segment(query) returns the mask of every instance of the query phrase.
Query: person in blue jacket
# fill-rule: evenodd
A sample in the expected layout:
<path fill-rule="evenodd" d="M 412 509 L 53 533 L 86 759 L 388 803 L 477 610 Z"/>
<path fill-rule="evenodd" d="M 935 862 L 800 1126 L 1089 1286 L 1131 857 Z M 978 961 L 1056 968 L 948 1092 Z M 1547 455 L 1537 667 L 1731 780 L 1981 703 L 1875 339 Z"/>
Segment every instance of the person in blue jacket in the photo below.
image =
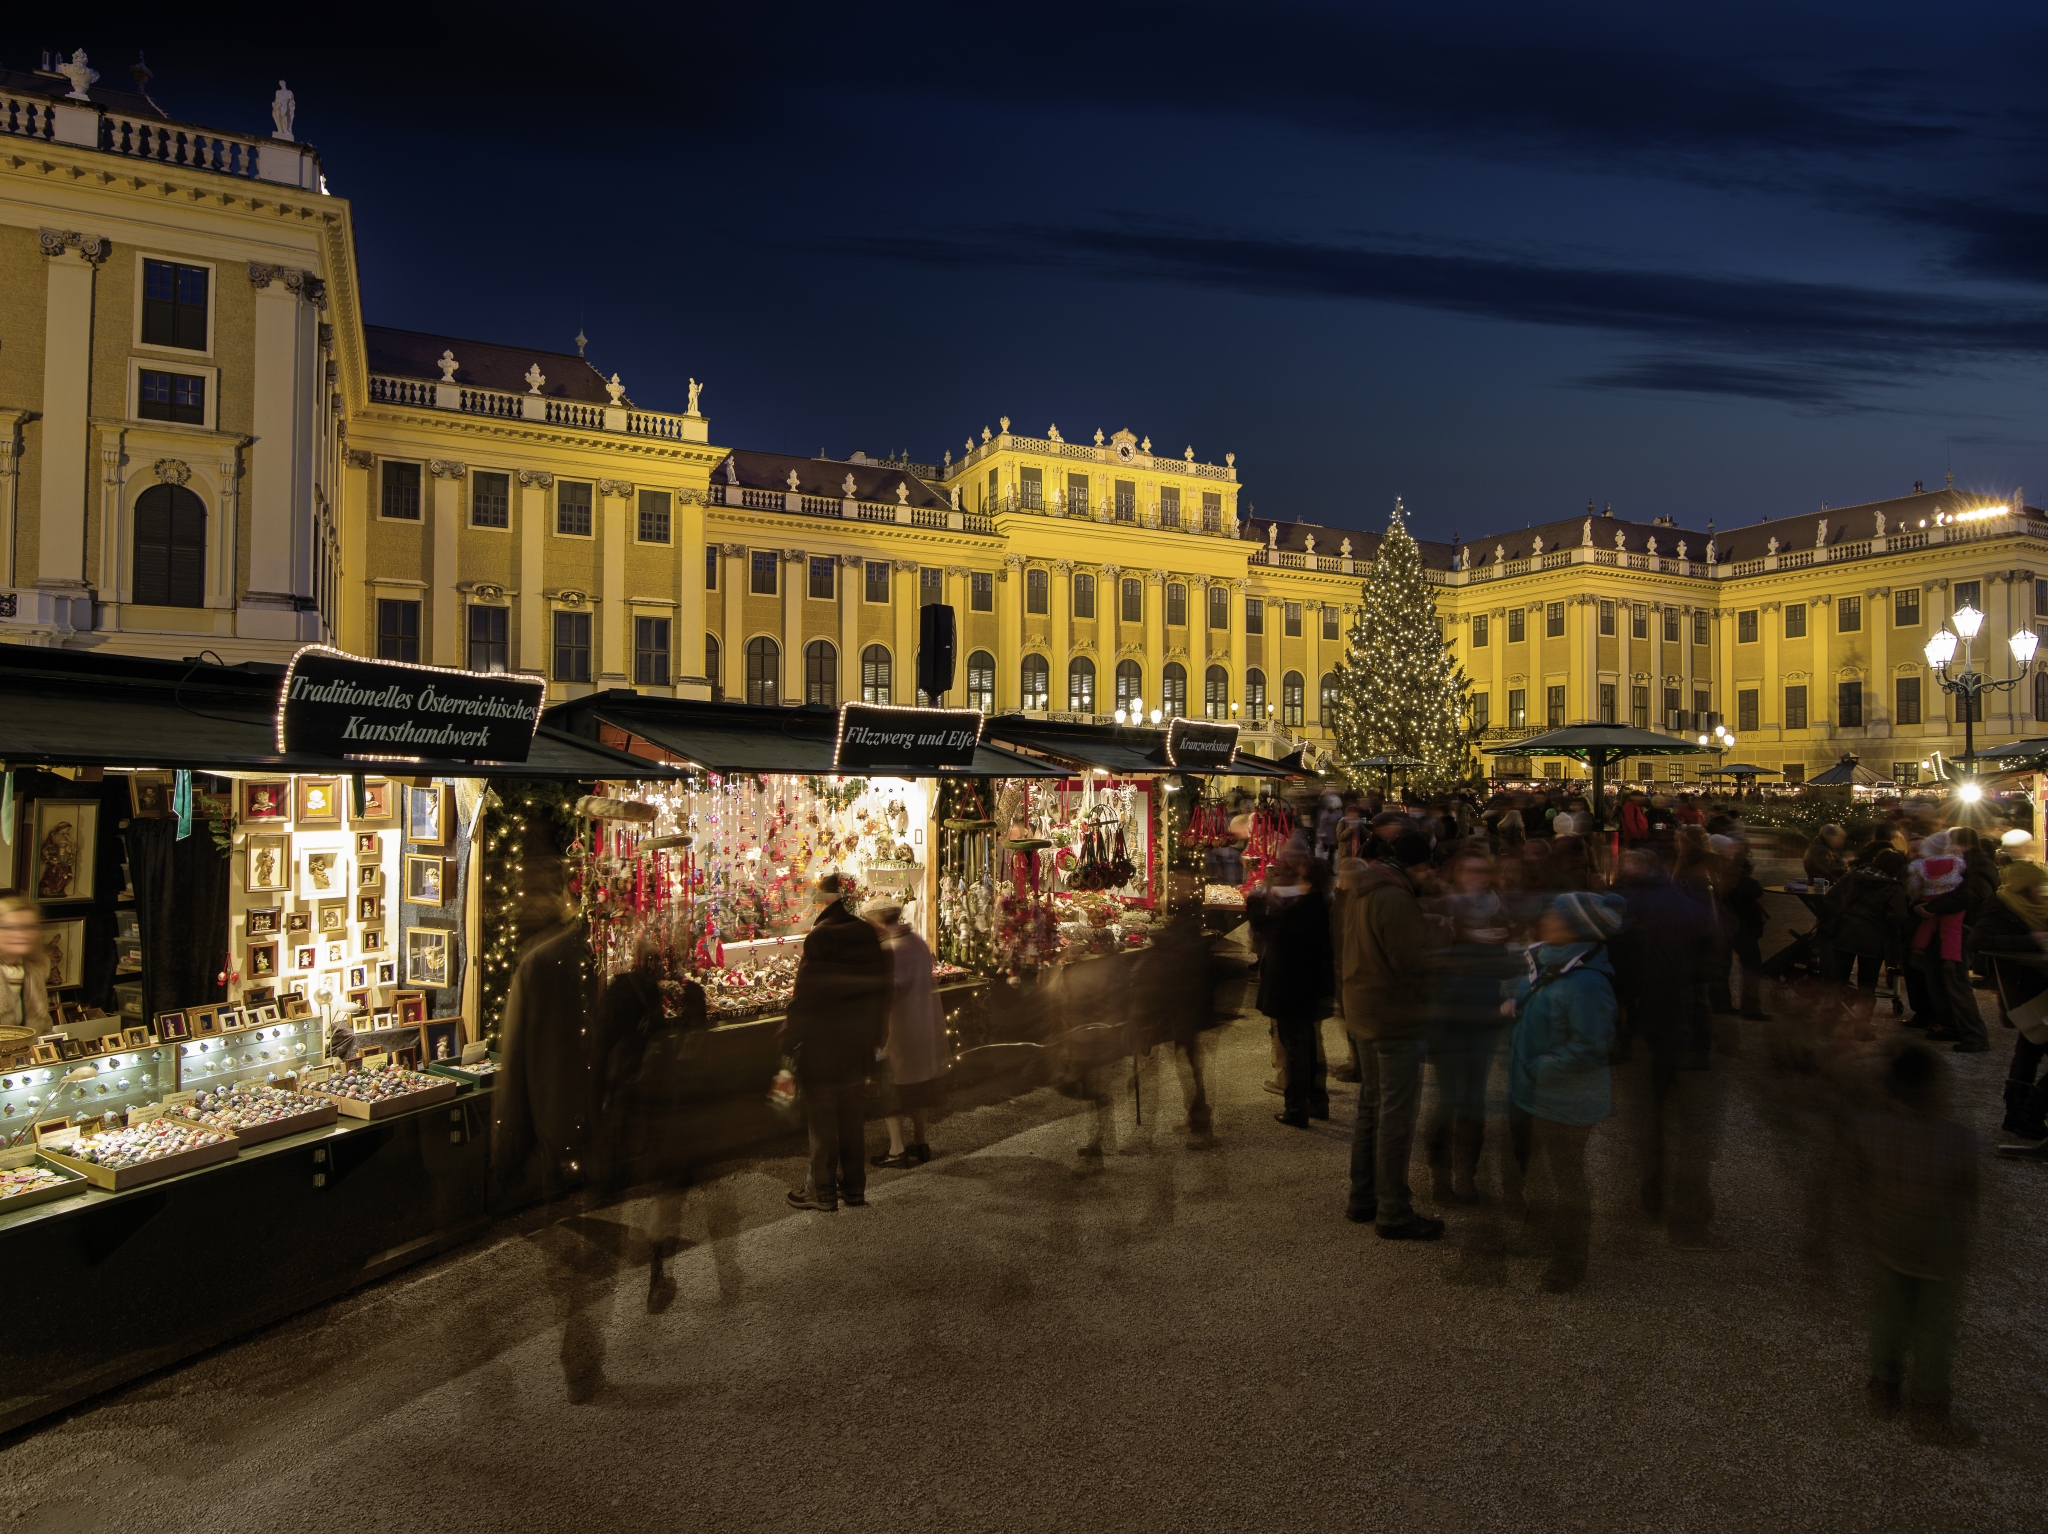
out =
<path fill-rule="evenodd" d="M 1615 1038 L 1617 1007 L 1607 943 L 1621 928 L 1625 907 L 1620 898 L 1581 891 L 1555 896 L 1538 919 L 1537 944 L 1528 951 L 1529 972 L 1509 1006 L 1515 1019 L 1510 1062 L 1510 1130 L 1517 1161 L 1526 1176 L 1532 1158 L 1541 1157 L 1553 1182 L 1555 1207 L 1549 1230 L 1552 1252 L 1540 1286 L 1558 1294 L 1575 1289 L 1585 1276 L 1591 1224 L 1585 1152 L 1592 1127 L 1613 1114 L 1609 1059 Z"/>

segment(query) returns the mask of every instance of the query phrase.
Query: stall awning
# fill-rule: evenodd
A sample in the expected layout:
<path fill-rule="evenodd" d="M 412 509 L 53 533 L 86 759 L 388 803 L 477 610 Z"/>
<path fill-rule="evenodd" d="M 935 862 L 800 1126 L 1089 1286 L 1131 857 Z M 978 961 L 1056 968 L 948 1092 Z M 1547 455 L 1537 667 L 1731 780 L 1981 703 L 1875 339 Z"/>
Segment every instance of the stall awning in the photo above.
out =
<path fill-rule="evenodd" d="M 0 644 L 0 759 L 19 765 L 122 767 L 282 773 L 526 777 L 584 780 L 673 775 L 666 768 L 542 726 L 527 761 L 519 764 L 375 763 L 340 757 L 280 754 L 276 749 L 275 716 L 284 667 L 253 663 L 233 666 Z"/>
<path fill-rule="evenodd" d="M 828 775 L 840 771 L 833 763 L 839 714 L 826 706 L 784 707 L 723 703 L 646 696 L 630 691 L 614 690 L 551 706 L 543 716 L 543 727 L 652 761 L 675 759 L 709 771 Z M 972 767 L 940 770 L 905 768 L 900 776 L 1044 777 L 1062 775 L 1057 770 L 985 741 L 977 747 Z M 886 768 L 861 768 L 859 776 L 889 775 Z"/>
<path fill-rule="evenodd" d="M 989 719 L 984 738 L 1001 746 L 1048 759 L 1074 769 L 1099 769 L 1118 776 L 1165 773 L 1178 771 L 1217 776 L 1285 777 L 1289 774 L 1278 765 L 1240 750 L 1228 766 L 1212 768 L 1176 768 L 1167 761 L 1167 731 L 1134 726 L 1114 726 L 1005 715 Z"/>

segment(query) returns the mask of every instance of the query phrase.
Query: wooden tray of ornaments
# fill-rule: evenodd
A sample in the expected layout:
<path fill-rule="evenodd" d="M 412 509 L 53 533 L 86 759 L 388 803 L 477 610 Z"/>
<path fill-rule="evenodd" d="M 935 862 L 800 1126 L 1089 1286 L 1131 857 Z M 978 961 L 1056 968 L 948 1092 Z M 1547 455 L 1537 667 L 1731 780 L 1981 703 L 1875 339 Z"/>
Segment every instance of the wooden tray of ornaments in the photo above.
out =
<path fill-rule="evenodd" d="M 227 1137 L 218 1144 L 203 1146 L 132 1167 L 109 1168 L 66 1153 L 64 1148 L 87 1136 L 60 1131 L 58 1135 L 39 1144 L 40 1153 L 58 1165 L 78 1173 L 95 1187 L 117 1192 L 233 1159 L 239 1154 L 241 1142 L 237 1136 L 221 1130 Z"/>
<path fill-rule="evenodd" d="M 453 1098 L 462 1090 L 461 1083 L 450 1080 L 434 1087 L 375 1102 L 365 1102 L 324 1092 L 320 1084 L 306 1085 L 300 1089 L 313 1095 L 328 1097 L 340 1115 L 358 1119 L 374 1120 L 422 1109 Z"/>
<path fill-rule="evenodd" d="M 64 1179 L 60 1184 L 21 1194 L 0 1198 L 0 1216 L 85 1192 L 91 1186 L 87 1179 L 69 1167 L 49 1158 L 34 1147 L 23 1147 L 0 1155 L 0 1170 L 9 1170 L 26 1166 L 40 1165 Z"/>
<path fill-rule="evenodd" d="M 229 1128 L 214 1121 L 187 1102 L 166 1104 L 166 1114 L 190 1118 L 206 1127 L 233 1134 L 245 1147 L 264 1143 L 334 1123 L 337 1117 L 336 1099 L 327 1098 L 322 1106 L 272 1122 L 245 1128 Z"/>

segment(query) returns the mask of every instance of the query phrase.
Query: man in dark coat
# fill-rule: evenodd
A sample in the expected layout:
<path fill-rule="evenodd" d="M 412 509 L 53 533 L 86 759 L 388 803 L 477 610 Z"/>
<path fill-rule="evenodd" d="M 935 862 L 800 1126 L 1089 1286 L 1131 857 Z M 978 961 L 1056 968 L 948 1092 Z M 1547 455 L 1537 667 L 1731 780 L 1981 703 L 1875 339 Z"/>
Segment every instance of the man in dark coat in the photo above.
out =
<path fill-rule="evenodd" d="M 893 990 L 892 968 L 875 928 L 847 908 L 841 875 L 829 872 L 819 880 L 813 895 L 820 908 L 804 944 L 791 1003 L 779 1037 L 784 1052 L 793 1056 L 809 1134 L 810 1170 L 806 1186 L 787 1195 L 791 1207 L 832 1212 L 842 1198 L 850 1207 L 865 1205 L 865 1082 L 886 1039 L 888 1009 Z"/>
<path fill-rule="evenodd" d="M 1247 900 L 1247 916 L 1263 943 L 1257 1006 L 1272 1019 L 1286 1059 L 1284 1110 L 1275 1119 L 1293 1128 L 1307 1128 L 1311 1119 L 1330 1117 L 1326 1076 L 1317 1048 L 1321 1020 L 1330 1012 L 1335 984 L 1330 908 L 1321 888 L 1320 866 L 1292 849 L 1278 861 L 1265 889 Z"/>

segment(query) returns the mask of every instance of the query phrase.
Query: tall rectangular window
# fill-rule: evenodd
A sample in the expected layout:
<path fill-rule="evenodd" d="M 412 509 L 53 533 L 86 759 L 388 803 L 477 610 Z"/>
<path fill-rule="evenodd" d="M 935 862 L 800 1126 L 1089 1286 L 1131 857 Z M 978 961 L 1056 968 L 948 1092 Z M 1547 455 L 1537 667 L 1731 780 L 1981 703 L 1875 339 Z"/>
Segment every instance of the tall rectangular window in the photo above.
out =
<path fill-rule="evenodd" d="M 1207 599 L 1208 615 L 1208 627 L 1213 630 L 1227 629 L 1229 625 L 1229 588 L 1220 582 L 1209 586 Z"/>
<path fill-rule="evenodd" d="M 643 489 L 638 492 L 638 541 L 642 543 L 665 545 L 671 542 L 672 514 L 672 496 L 666 491 Z"/>
<path fill-rule="evenodd" d="M 1980 611 L 1984 610 L 1981 598 L 1981 583 L 1977 581 L 1960 581 L 1953 584 L 1951 591 L 1951 611 L 1959 611 L 1966 606 Z"/>
<path fill-rule="evenodd" d="M 1706 647 L 1710 642 L 1710 626 L 1708 613 L 1704 608 L 1693 611 L 1693 644 Z"/>
<path fill-rule="evenodd" d="M 1599 718 L 1601 723 L 1610 725 L 1618 723 L 1617 714 L 1617 684 L 1601 683 L 1599 687 Z"/>
<path fill-rule="evenodd" d="M 1917 587 L 1908 588 L 1902 587 L 1894 590 L 1895 626 L 1918 626 L 1921 621 L 1921 590 Z"/>
<path fill-rule="evenodd" d="M 1526 613 L 1521 607 L 1517 606 L 1509 609 L 1507 613 L 1507 639 L 1509 643 L 1524 642 L 1526 635 Z"/>
<path fill-rule="evenodd" d="M 561 682 L 584 683 L 590 682 L 591 615 L 587 613 L 559 611 L 554 614 L 554 679 Z"/>
<path fill-rule="evenodd" d="M 1525 728 L 1527 724 L 1526 689 L 1510 689 L 1508 693 L 1508 726 L 1512 728 Z"/>
<path fill-rule="evenodd" d="M 918 571 L 919 606 L 943 605 L 945 601 L 944 572 L 942 567 L 921 567 Z"/>
<path fill-rule="evenodd" d="M 1248 596 L 1245 600 L 1245 633 L 1250 634 L 1263 634 L 1264 601 L 1260 598 Z"/>
<path fill-rule="evenodd" d="M 1757 643 L 1759 634 L 1758 619 L 1758 610 L 1742 610 L 1737 613 L 1737 644 Z"/>
<path fill-rule="evenodd" d="M 1476 693 L 1470 696 L 1469 721 L 1471 728 L 1477 731 L 1484 731 L 1490 726 L 1490 693 Z M 1333 721 L 1334 714 L 1335 688 L 1325 688 L 1322 720 L 1327 724 Z"/>
<path fill-rule="evenodd" d="M 1916 676 L 1898 677 L 1895 682 L 1895 699 L 1894 722 L 1899 725 L 1919 725 L 1922 721 L 1921 677 Z M 2048 672 L 2037 672 L 2036 677 L 2037 698 L 2040 691 L 2040 682 L 2048 677 Z M 2037 707 L 2037 717 L 2048 717 L 2039 715 Z"/>
<path fill-rule="evenodd" d="M 1165 590 L 1166 609 L 1165 622 L 1168 627 L 1184 627 L 1187 623 L 1187 587 L 1183 584 L 1175 582 L 1168 584 Z"/>
<path fill-rule="evenodd" d="M 1646 640 L 1648 636 L 1648 609 L 1645 603 L 1634 603 L 1631 612 L 1631 637 L 1637 640 Z"/>
<path fill-rule="evenodd" d="M 716 544 L 705 547 L 705 590 L 712 591 L 719 589 L 719 570 L 720 550 Z"/>
<path fill-rule="evenodd" d="M 509 608 L 473 604 L 468 610 L 468 670 L 488 672 L 503 672 L 509 669 Z"/>
<path fill-rule="evenodd" d="M 864 563 L 864 601 L 871 603 L 884 604 L 890 600 L 890 583 L 891 567 L 888 561 L 869 560 Z"/>
<path fill-rule="evenodd" d="M 1286 602 L 1283 606 L 1283 632 L 1286 637 L 1302 637 L 1302 605 L 1297 602 Z"/>
<path fill-rule="evenodd" d="M 1782 633 L 1784 638 L 1789 639 L 1805 637 L 1807 633 L 1807 609 L 1804 603 L 1786 603 L 1783 609 L 1782 620 Z"/>
<path fill-rule="evenodd" d="M 670 654 L 671 620 L 664 617 L 636 617 L 634 621 L 635 682 L 641 685 L 668 685 L 670 678 Z"/>
<path fill-rule="evenodd" d="M 421 466 L 416 463 L 387 461 L 381 465 L 381 514 L 384 518 L 419 521 L 421 516 Z"/>
<path fill-rule="evenodd" d="M 1067 510 L 1070 515 L 1082 516 L 1088 514 L 1090 503 L 1090 481 L 1088 475 L 1070 473 L 1067 477 L 1067 491 L 1066 500 Z"/>
<path fill-rule="evenodd" d="M 1681 692 L 1679 688 L 1668 686 L 1662 689 L 1662 704 L 1664 712 L 1664 725 L 1667 729 L 1684 728 L 1679 716 L 1682 712 Z"/>
<path fill-rule="evenodd" d="M 1696 728 L 1709 728 L 1711 723 L 1704 717 L 1712 712 L 1710 691 L 1696 688 L 1693 694 L 1693 710 L 1696 716 Z"/>
<path fill-rule="evenodd" d="M 1021 467 L 1019 471 L 1019 492 L 1021 505 L 1027 509 L 1044 510 L 1043 471 L 1035 467 Z"/>
<path fill-rule="evenodd" d="M 1049 604 L 1050 572 L 1041 567 L 1030 567 L 1025 572 L 1026 613 L 1032 615 L 1049 615 Z"/>
<path fill-rule="evenodd" d="M 1092 619 L 1095 615 L 1096 576 L 1087 572 L 1076 572 L 1072 578 L 1073 616 L 1078 619 Z"/>
<path fill-rule="evenodd" d="M 1566 688 L 1562 685 L 1554 685 L 1547 688 L 1547 723 L 1550 728 L 1558 728 L 1565 724 Z"/>
<path fill-rule="evenodd" d="M 1159 491 L 1159 525 L 1164 528 L 1179 528 L 1181 524 L 1180 490 L 1171 486 L 1162 486 Z"/>
<path fill-rule="evenodd" d="M 1807 689 L 1805 685 L 1793 685 L 1785 687 L 1785 729 L 1804 729 L 1808 727 L 1807 708 Z"/>
<path fill-rule="evenodd" d="M 1845 681 L 1838 684 L 1838 694 L 1836 724 L 1843 728 L 1860 728 L 1863 722 L 1862 686 L 1860 681 Z"/>
<path fill-rule="evenodd" d="M 1674 644 L 1679 642 L 1681 637 L 1680 614 L 1677 608 L 1667 605 L 1662 610 L 1662 637 L 1665 642 Z"/>
<path fill-rule="evenodd" d="M 1644 729 L 1650 728 L 1650 688 L 1646 685 L 1637 684 L 1631 686 L 1631 723 L 1635 728 Z"/>
<path fill-rule="evenodd" d="M 1598 610 L 1598 632 L 1601 637 L 1613 637 L 1617 634 L 1615 603 L 1610 599 L 1600 599 Z"/>
<path fill-rule="evenodd" d="M 557 534 L 571 536 L 591 536 L 594 530 L 593 497 L 593 486 L 587 482 L 557 480 Z"/>
<path fill-rule="evenodd" d="M 509 527 L 510 475 L 502 473 L 478 472 L 471 476 L 471 520 L 473 526 L 502 529 Z"/>
<path fill-rule="evenodd" d="M 1781 764 L 1782 782 L 1787 786 L 1804 783 L 1805 766 L 1804 762 L 1794 762 L 1788 761 Z"/>
<path fill-rule="evenodd" d="M 139 375 L 137 415 L 141 418 L 199 425 L 204 425 L 206 380 L 199 376 L 145 369 Z"/>
<path fill-rule="evenodd" d="M 1202 523 L 1203 532 L 1216 533 L 1222 531 L 1223 521 L 1222 496 L 1220 492 L 1203 492 Z"/>
<path fill-rule="evenodd" d="M 1545 637 L 1563 637 L 1565 633 L 1565 605 L 1561 602 L 1549 602 L 1545 609 Z"/>
<path fill-rule="evenodd" d="M 2048 579 L 2037 579 L 2034 583 L 2034 611 L 2037 616 L 2048 615 Z"/>
<path fill-rule="evenodd" d="M 780 556 L 775 550 L 750 550 L 749 568 L 750 572 L 750 590 L 751 594 L 774 595 L 779 592 L 778 575 Z"/>
<path fill-rule="evenodd" d="M 378 625 L 377 642 L 379 659 L 416 662 L 420 659 L 420 625 L 421 603 L 417 601 L 379 599 L 377 605 Z"/>
<path fill-rule="evenodd" d="M 1838 632 L 1845 633 L 1860 632 L 1862 624 L 1862 598 L 1858 596 L 1843 596 L 1836 599 L 1835 605 L 1838 617 Z"/>
<path fill-rule="evenodd" d="M 988 470 L 985 505 L 987 510 L 996 511 L 1001 505 L 1001 497 L 999 485 L 999 470 L 993 467 Z"/>
<path fill-rule="evenodd" d="M 1119 522 L 1130 522 L 1136 520 L 1137 495 L 1135 482 L 1126 480 L 1116 480 L 1113 487 L 1115 516 Z"/>
<path fill-rule="evenodd" d="M 1759 691 L 1755 689 L 1743 689 L 1737 691 L 1737 734 L 1747 735 L 1759 729 Z"/>
<path fill-rule="evenodd" d="M 2048 668 L 2034 672 L 2032 688 L 2034 707 L 2035 722 L 2048 722 Z M 1915 693 L 1916 718 L 1918 702 L 1916 684 Z"/>
<path fill-rule="evenodd" d="M 148 345 L 205 351 L 207 345 L 207 322 L 210 273 L 203 267 L 156 260 L 145 260 L 142 341 Z"/>
<path fill-rule="evenodd" d="M 1144 618 L 1144 600 L 1142 579 L 1127 577 L 1120 581 L 1121 603 L 1121 622 L 1126 623 L 1142 623 Z"/>
<path fill-rule="evenodd" d="M 1340 638 L 1340 610 L 1336 604 L 1324 603 L 1322 610 L 1321 634 L 1324 640 L 1333 641 Z M 1485 631 L 1486 615 L 1482 614 L 1476 618 L 1476 632 L 1483 636 Z M 1485 641 L 1482 636 L 1474 642 L 1482 645 Z"/>
<path fill-rule="evenodd" d="M 972 571 L 969 576 L 969 611 L 984 612 L 993 612 L 994 573 L 989 571 Z"/>
<path fill-rule="evenodd" d="M 808 561 L 807 598 L 829 601 L 836 599 L 836 575 L 838 563 L 836 556 L 811 556 Z"/>

